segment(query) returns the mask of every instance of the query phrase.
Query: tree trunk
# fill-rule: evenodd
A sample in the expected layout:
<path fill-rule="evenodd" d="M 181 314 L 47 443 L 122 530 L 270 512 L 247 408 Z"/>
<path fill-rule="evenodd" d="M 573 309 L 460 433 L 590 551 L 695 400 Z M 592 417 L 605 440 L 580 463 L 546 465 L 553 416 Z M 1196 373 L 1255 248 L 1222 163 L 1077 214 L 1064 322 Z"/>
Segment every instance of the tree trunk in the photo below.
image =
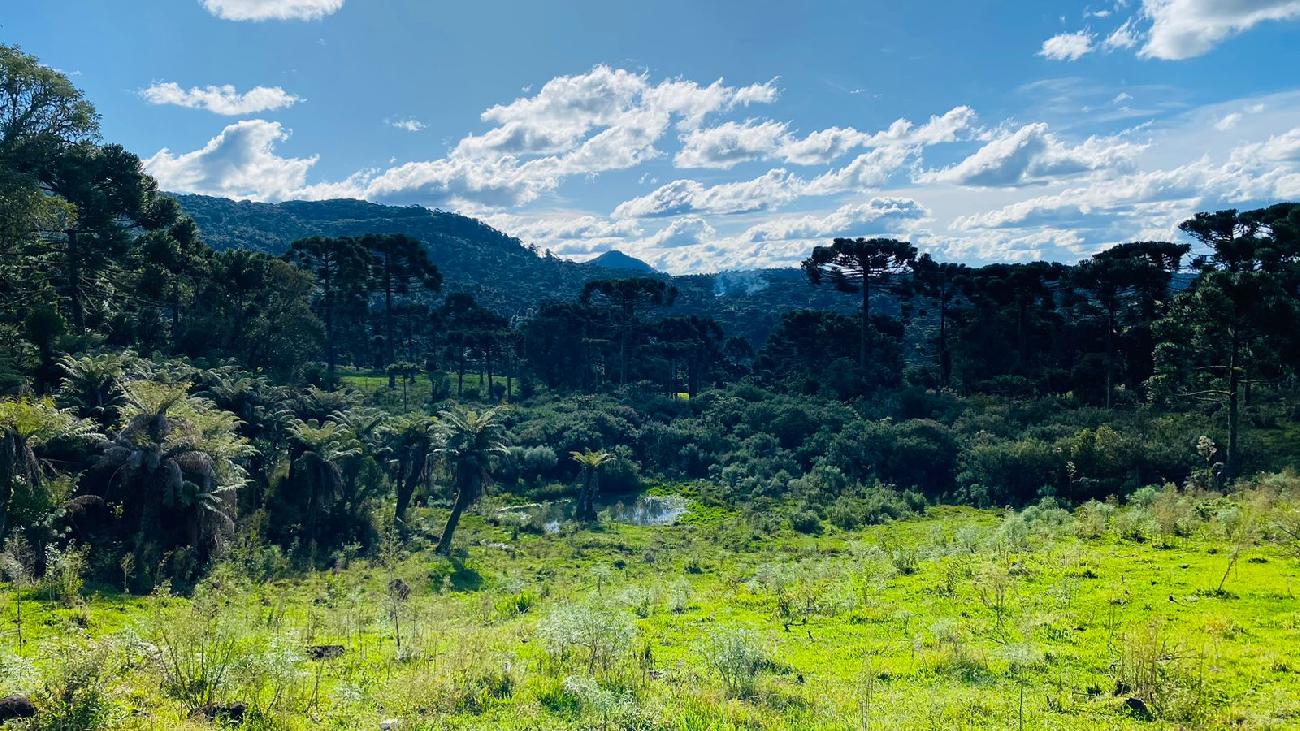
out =
<path fill-rule="evenodd" d="M 70 229 L 65 232 L 68 238 L 67 250 L 70 306 L 73 324 L 79 335 L 85 328 L 83 306 L 80 289 L 80 270 L 79 251 L 77 237 L 78 231 Z"/>
<path fill-rule="evenodd" d="M 1225 480 L 1231 482 L 1237 475 L 1239 456 L 1238 452 L 1240 369 L 1239 361 L 1240 355 L 1240 344 L 1239 329 L 1234 325 L 1232 330 L 1229 362 L 1228 385 L 1229 429 L 1229 439 L 1225 465 Z"/>
<path fill-rule="evenodd" d="M 1113 393 L 1113 372 L 1114 350 L 1115 313 L 1113 306 L 1107 306 L 1107 330 L 1106 345 L 1107 349 L 1106 360 L 1105 386 L 1106 390 L 1105 399 L 1105 406 L 1108 410 L 1112 407 Z"/>
<path fill-rule="evenodd" d="M 7 524 L 8 511 L 12 499 L 13 489 L 20 463 L 23 458 L 23 447 L 21 441 L 14 432 L 6 430 L 3 440 L 0 440 L 0 539 L 3 539 Z"/>
<path fill-rule="evenodd" d="M 424 471 L 424 456 L 415 456 L 415 449 L 408 454 L 409 460 L 408 470 L 398 488 L 396 497 L 395 518 L 396 527 L 400 530 L 404 530 L 405 516 L 420 478 Z"/>
<path fill-rule="evenodd" d="M 387 358 L 387 365 L 395 362 L 395 350 L 393 338 L 392 318 L 393 310 L 392 304 L 391 255 L 386 255 L 384 261 L 385 318 L 385 350 Z M 395 388 L 395 374 L 390 371 L 388 383 L 390 389 Z"/>
<path fill-rule="evenodd" d="M 436 553 L 446 556 L 450 556 L 454 533 L 464 511 L 472 501 L 477 489 L 477 477 L 466 478 L 457 493 L 457 497 L 436 548 Z"/>
<path fill-rule="evenodd" d="M 336 381 L 337 357 L 335 338 L 333 296 L 332 279 L 328 267 L 325 267 L 322 279 L 323 291 L 323 300 L 328 387 L 333 388 Z"/>
<path fill-rule="evenodd" d="M 597 518 L 594 502 L 595 495 L 598 489 L 598 474 L 593 468 L 587 468 L 583 487 L 580 492 L 575 518 L 582 522 L 594 522 Z"/>
<path fill-rule="evenodd" d="M 939 358 L 940 384 L 942 388 L 946 389 L 950 388 L 951 374 L 951 355 L 948 348 L 946 323 L 947 319 L 947 296 L 941 293 L 939 307 Z"/>
<path fill-rule="evenodd" d="M 870 316 L 870 303 L 869 272 L 864 268 L 862 280 L 861 331 L 861 339 L 859 357 L 859 365 L 863 372 L 864 379 L 872 350 Z"/>

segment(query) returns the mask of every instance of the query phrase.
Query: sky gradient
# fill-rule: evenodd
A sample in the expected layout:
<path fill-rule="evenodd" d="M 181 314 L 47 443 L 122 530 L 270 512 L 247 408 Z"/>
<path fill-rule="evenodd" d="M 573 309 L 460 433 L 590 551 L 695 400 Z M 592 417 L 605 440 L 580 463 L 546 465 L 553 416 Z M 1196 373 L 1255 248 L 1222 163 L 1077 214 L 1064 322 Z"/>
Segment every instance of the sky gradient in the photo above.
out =
<path fill-rule="evenodd" d="M 554 252 L 580 260 L 615 247 L 673 273 L 789 265 L 832 236 L 889 235 L 909 239 L 936 257 L 973 263 L 1035 259 L 1074 261 L 1118 241 L 1176 237 L 1176 224 L 1197 210 L 1300 199 L 1300 0 L 1130 0 L 1126 2 L 871 2 L 443 3 L 419 0 L 15 0 L 0 19 L 3 37 L 73 77 L 103 115 L 103 136 L 138 153 L 166 189 L 268 201 L 348 197 L 461 211 Z"/>

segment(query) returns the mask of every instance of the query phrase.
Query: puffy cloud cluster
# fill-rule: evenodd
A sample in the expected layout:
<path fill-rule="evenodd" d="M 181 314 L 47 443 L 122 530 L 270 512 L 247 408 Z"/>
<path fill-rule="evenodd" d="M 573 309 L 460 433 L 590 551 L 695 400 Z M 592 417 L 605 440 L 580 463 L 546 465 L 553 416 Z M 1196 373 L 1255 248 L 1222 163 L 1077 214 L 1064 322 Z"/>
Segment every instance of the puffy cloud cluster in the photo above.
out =
<path fill-rule="evenodd" d="M 918 176 L 918 182 L 952 183 L 975 186 L 1012 186 L 1095 171 L 1130 169 L 1138 155 L 1145 149 L 1144 145 L 1110 137 L 1090 137 L 1077 146 L 1068 145 L 1052 134 L 1044 122 L 1026 125 L 992 140 L 961 162 L 940 170 L 927 172 Z"/>
<path fill-rule="evenodd" d="M 1144 0 L 1141 14 L 1152 22 L 1145 44 L 1140 51 L 1140 56 L 1168 60 L 1181 60 L 1204 54 L 1224 40 L 1264 22 L 1300 19 L 1300 0 Z"/>
<path fill-rule="evenodd" d="M 238 199 L 275 200 L 290 197 L 303 188 L 308 171 L 318 160 L 317 156 L 306 158 L 282 158 L 275 153 L 275 145 L 288 139 L 289 134 L 279 123 L 260 120 L 249 120 L 231 124 L 199 150 L 175 155 L 165 147 L 143 164 L 165 190 L 184 192 L 198 192 Z"/>
<path fill-rule="evenodd" d="M 678 168 L 704 168 L 727 169 L 739 163 L 758 159 L 775 160 L 794 165 L 819 165 L 828 163 L 856 149 L 889 146 L 923 146 L 956 141 L 973 127 L 975 112 L 968 107 L 959 106 L 918 126 L 905 119 L 898 119 L 885 130 L 870 133 L 847 127 L 831 127 L 800 137 L 790 132 L 786 124 L 769 120 L 763 121 L 727 122 L 715 127 L 693 130 L 682 137 L 682 148 L 673 160 Z"/>
<path fill-rule="evenodd" d="M 1140 47 L 1138 53 L 1139 57 L 1167 60 L 1183 60 L 1205 54 L 1225 40 L 1265 22 L 1300 20 L 1300 0 L 1143 0 L 1138 14 L 1128 18 L 1110 32 L 1099 46 L 1095 41 L 1095 36 L 1088 30 L 1058 34 L 1044 41 L 1038 55 L 1057 61 L 1074 61 L 1097 50 L 1110 51 Z M 1110 12 L 1104 14 L 1088 13 L 1089 17 L 1101 18 L 1110 17 Z M 1123 8 L 1128 3 L 1121 3 L 1116 7 Z"/>
<path fill-rule="evenodd" d="M 1074 61 L 1092 52 L 1094 48 L 1092 34 L 1086 31 L 1079 31 L 1070 33 L 1062 33 L 1054 36 L 1044 41 L 1038 55 L 1042 56 L 1050 60 L 1067 61 Z"/>

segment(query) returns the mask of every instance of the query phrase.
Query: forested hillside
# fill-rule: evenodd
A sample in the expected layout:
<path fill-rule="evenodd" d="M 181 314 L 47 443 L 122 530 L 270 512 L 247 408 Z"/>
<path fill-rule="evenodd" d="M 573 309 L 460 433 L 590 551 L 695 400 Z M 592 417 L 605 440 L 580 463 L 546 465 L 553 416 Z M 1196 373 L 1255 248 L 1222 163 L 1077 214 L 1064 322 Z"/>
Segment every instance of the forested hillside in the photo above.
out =
<path fill-rule="evenodd" d="M 448 291 L 467 293 L 492 310 L 512 317 L 548 301 L 577 297 L 586 281 L 628 275 L 628 271 L 655 275 L 648 266 L 629 257 L 616 260 L 601 258 L 583 265 L 559 259 L 472 218 L 453 213 L 416 207 L 393 207 L 352 200 L 268 204 L 180 194 L 175 197 L 187 215 L 194 220 L 205 241 L 216 250 L 247 248 L 279 255 L 286 251 L 292 242 L 310 236 L 360 236 L 370 233 L 403 233 L 421 241 L 444 275 Z M 732 332 L 747 337 L 757 348 L 776 325 L 783 312 L 800 308 L 834 309 L 843 305 L 836 296 L 803 286 L 802 277 L 796 270 L 753 270 L 723 274 L 672 278 L 679 291 L 676 312 L 714 317 Z M 613 261 L 614 267 L 601 266 L 604 261 Z"/>
<path fill-rule="evenodd" d="M 1194 214 L 1166 241 L 1125 241 L 1080 261 L 969 265 L 937 260 L 903 239 L 834 237 L 808 251 L 801 269 L 673 277 L 557 261 L 462 215 L 349 201 L 255 204 L 164 193 L 132 152 L 102 139 L 95 110 L 66 76 L 16 48 L 0 45 L 0 647 L 0 720 L 35 729 L 150 728 L 870 729 L 887 728 L 1289 728 L 1300 718 L 1296 582 L 1300 573 L 1300 202 Z"/>

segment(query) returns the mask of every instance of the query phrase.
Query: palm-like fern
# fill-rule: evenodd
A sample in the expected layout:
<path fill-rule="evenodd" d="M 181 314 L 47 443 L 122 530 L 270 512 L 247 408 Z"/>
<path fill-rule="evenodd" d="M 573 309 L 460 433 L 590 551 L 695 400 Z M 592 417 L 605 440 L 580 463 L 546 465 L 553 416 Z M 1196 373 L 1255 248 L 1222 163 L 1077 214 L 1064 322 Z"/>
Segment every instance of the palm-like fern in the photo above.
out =
<path fill-rule="evenodd" d="M 428 479 L 432 464 L 431 458 L 439 446 L 443 427 L 437 418 L 418 413 L 410 413 L 394 419 L 386 428 L 389 443 L 393 454 L 394 478 L 396 489 L 395 525 L 400 529 L 404 526 L 406 512 L 419 485 Z"/>
<path fill-rule="evenodd" d="M 61 402 L 75 409 L 81 417 L 92 419 L 106 426 L 116 421 L 119 409 L 125 401 L 125 395 L 122 389 L 128 366 L 135 357 L 130 351 L 121 353 L 109 353 L 76 357 L 69 355 L 62 358 L 59 363 L 63 376 L 59 389 L 59 398 Z"/>
<path fill-rule="evenodd" d="M 53 466 L 40 456 L 42 448 L 55 442 L 63 440 L 103 441 L 94 423 L 78 417 L 69 410 L 58 409 L 51 399 L 18 398 L 0 400 L 0 537 L 5 531 L 14 497 L 21 492 L 34 493 L 44 489 L 54 472 Z"/>
<path fill-rule="evenodd" d="M 480 412 L 462 407 L 440 411 L 442 444 L 436 451 L 449 467 L 454 495 L 453 507 L 437 547 L 439 553 L 450 555 L 453 535 L 462 513 L 480 497 L 490 475 L 495 459 L 508 452 L 503 440 L 504 425 L 502 418 L 506 407 L 494 407 Z"/>
<path fill-rule="evenodd" d="M 587 449 L 580 452 L 575 450 L 570 453 L 572 459 L 582 468 L 583 485 L 579 493 L 576 512 L 577 519 L 581 521 L 596 521 L 595 499 L 599 488 L 599 472 L 603 466 L 614 459 L 614 455 L 608 452 Z"/>
<path fill-rule="evenodd" d="M 125 383 L 120 429 L 103 453 L 99 466 L 111 472 L 108 499 L 122 503 L 125 514 L 138 520 L 136 566 L 154 566 L 160 552 L 179 545 L 196 548 L 201 563 L 232 534 L 237 506 L 235 491 L 245 483 L 245 472 L 240 462 L 254 450 L 239 433 L 240 420 L 232 413 L 218 409 L 210 400 L 188 395 L 188 382 L 164 383 L 140 380 Z"/>
<path fill-rule="evenodd" d="M 362 454 L 362 447 L 356 436 L 345 424 L 334 420 L 321 422 L 313 420 L 295 421 L 290 426 L 290 432 L 295 443 L 295 455 L 291 462 L 288 483 L 292 490 L 292 497 L 305 514 L 305 530 L 309 551 L 314 552 L 320 537 L 320 519 L 344 494 L 343 460 Z"/>

